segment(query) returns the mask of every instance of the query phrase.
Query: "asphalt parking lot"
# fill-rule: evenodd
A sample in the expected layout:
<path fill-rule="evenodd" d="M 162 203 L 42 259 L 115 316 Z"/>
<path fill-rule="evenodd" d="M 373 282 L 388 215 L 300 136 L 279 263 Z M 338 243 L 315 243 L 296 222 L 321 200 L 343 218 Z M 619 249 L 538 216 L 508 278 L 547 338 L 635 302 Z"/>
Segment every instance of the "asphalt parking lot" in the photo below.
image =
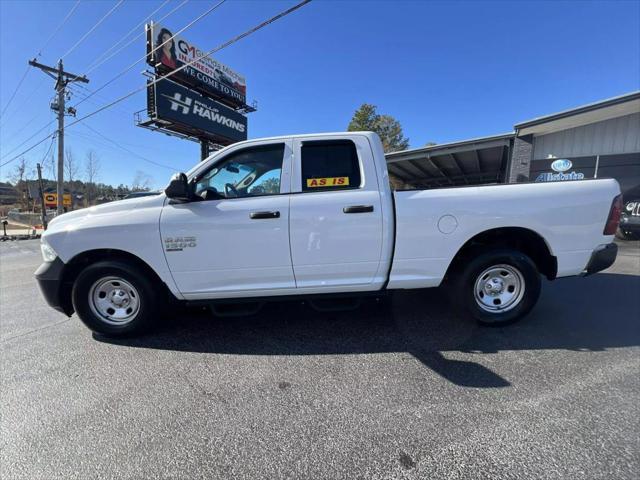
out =
<path fill-rule="evenodd" d="M 439 290 L 398 292 L 389 304 L 370 301 L 357 311 L 320 314 L 299 303 L 274 304 L 252 317 L 218 318 L 193 312 L 171 320 L 156 333 L 138 339 L 114 341 L 92 336 L 75 316 L 69 319 L 45 306 L 32 275 L 41 261 L 37 240 L 0 244 L 0 331 L 1 353 L 0 479 L 106 478 L 449 478 L 563 478 L 608 479 L 637 478 L 640 464 L 640 244 L 626 241 L 614 267 L 589 278 L 573 278 L 545 284 L 541 301 L 531 315 L 518 324 L 502 328 L 484 328 L 452 316 Z"/>

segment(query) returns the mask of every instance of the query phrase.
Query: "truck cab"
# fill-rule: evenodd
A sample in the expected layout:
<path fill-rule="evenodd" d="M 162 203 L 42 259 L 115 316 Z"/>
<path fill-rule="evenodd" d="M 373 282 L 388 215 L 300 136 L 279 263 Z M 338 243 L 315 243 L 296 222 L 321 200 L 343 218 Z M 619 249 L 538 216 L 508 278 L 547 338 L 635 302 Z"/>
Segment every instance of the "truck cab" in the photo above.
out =
<path fill-rule="evenodd" d="M 325 135 L 267 139 L 235 145 L 187 174 L 193 196 L 183 201 L 168 201 L 162 210 L 160 228 L 166 259 L 177 288 L 186 299 L 193 299 L 305 293 L 322 293 L 381 289 L 388 273 L 391 249 L 390 227 L 392 219 L 391 197 L 386 172 L 377 170 L 372 148 L 382 149 L 374 134 L 345 135 Z M 176 245 L 186 238 L 192 241 Z"/>

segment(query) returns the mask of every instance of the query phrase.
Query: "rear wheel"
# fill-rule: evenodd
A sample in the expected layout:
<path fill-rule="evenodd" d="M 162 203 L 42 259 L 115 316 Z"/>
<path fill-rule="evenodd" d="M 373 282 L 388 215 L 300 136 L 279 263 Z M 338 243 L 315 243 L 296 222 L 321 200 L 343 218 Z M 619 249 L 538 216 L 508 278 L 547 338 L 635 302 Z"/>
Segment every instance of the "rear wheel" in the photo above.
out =
<path fill-rule="evenodd" d="M 110 261 L 102 261 L 89 266 L 80 273 L 73 286 L 72 297 L 74 308 L 83 323 L 93 331 L 108 336 L 124 336 L 142 332 L 148 328 L 158 316 L 159 309 L 157 295 L 153 295 L 153 284 L 138 269 L 122 262 Z"/>
<path fill-rule="evenodd" d="M 491 325 L 503 325 L 516 321 L 530 312 L 539 298 L 541 287 L 541 279 L 535 264 L 527 255 L 514 250 L 500 249 L 485 252 L 468 262 L 454 275 L 452 288 L 450 292 L 453 297 L 453 304 L 459 312 L 472 317 L 482 324 Z"/>

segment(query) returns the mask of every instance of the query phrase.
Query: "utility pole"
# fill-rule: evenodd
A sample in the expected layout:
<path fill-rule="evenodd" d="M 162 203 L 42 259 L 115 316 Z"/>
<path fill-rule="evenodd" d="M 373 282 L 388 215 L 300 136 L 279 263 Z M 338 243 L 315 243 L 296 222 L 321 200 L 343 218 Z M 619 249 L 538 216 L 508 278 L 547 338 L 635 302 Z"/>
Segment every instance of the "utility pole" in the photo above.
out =
<path fill-rule="evenodd" d="M 41 167 L 40 163 L 37 163 L 38 185 L 40 198 L 41 208 L 41 219 L 44 231 L 47 229 L 46 210 L 43 188 L 42 180 Z"/>
<path fill-rule="evenodd" d="M 51 67 L 38 63 L 35 58 L 29 61 L 29 65 L 38 68 L 56 80 L 55 88 L 57 92 L 57 102 L 50 107 L 58 113 L 58 160 L 57 197 L 57 214 L 63 214 L 63 202 L 64 192 L 63 187 L 64 165 L 64 115 L 68 113 L 75 116 L 75 110 L 71 106 L 67 111 L 65 107 L 65 96 L 67 84 L 75 81 L 86 83 L 90 81 L 84 76 L 80 76 L 70 73 L 64 71 L 62 59 L 58 61 L 57 68 Z"/>

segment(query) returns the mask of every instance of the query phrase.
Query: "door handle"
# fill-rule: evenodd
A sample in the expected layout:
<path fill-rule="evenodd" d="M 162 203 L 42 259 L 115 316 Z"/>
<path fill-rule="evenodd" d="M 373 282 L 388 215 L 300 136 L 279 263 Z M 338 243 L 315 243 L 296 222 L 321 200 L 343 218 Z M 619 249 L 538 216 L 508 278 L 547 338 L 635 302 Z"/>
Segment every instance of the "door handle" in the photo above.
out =
<path fill-rule="evenodd" d="M 258 212 L 251 212 L 250 214 L 250 218 L 253 219 L 270 219 L 279 218 L 280 216 L 280 212 L 278 211 L 262 211 Z"/>
<path fill-rule="evenodd" d="M 348 206 L 343 208 L 343 212 L 346 214 L 353 213 L 369 213 L 374 211 L 374 207 L 371 205 L 357 205 L 353 206 Z"/>

